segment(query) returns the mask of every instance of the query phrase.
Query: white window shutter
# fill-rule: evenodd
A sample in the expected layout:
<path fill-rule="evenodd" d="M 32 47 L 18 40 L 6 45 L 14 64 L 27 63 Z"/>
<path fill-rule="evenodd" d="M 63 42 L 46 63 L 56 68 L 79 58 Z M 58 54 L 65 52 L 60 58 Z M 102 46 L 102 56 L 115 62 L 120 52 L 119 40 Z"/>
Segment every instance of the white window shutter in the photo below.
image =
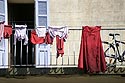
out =
<path fill-rule="evenodd" d="M 5 1 L 4 0 L 0 0 L 0 21 L 5 21 Z"/>
<path fill-rule="evenodd" d="M 48 0 L 35 0 L 35 21 L 36 27 L 35 28 L 39 27 L 43 27 L 47 28 L 48 22 L 48 9 L 47 11 L 48 7 L 47 9 L 48 5 L 47 7 L 48 3 Z M 36 59 L 35 57 L 36 61 L 35 59 L 36 64 L 36 68 L 41 68 L 48 67 L 50 64 L 50 45 L 44 44 L 39 44 L 35 45 L 35 51 Z"/>
<path fill-rule="evenodd" d="M 0 69 L 7 68 L 9 67 L 9 65 L 8 62 L 9 64 L 8 59 L 8 39 L 2 39 L 0 42 Z M 7 16 L 8 15 L 7 12 L 7 0 L 0 0 L 0 22 L 1 22 L 5 21 L 5 24 L 9 23 L 6 21 L 8 21 Z"/>

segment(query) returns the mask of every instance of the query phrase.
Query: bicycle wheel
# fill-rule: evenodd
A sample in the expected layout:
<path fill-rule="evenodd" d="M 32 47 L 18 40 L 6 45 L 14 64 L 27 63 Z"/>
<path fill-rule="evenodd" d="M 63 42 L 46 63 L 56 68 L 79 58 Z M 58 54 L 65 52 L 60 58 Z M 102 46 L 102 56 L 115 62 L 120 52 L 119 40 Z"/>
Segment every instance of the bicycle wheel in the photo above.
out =
<path fill-rule="evenodd" d="M 119 56 L 117 56 L 116 66 L 119 67 L 125 67 L 125 49 L 124 51 L 125 47 L 125 42 L 121 41 L 116 41 L 116 43 L 117 43 L 119 47 L 120 47 L 122 48 L 118 48 L 119 54 Z"/>
<path fill-rule="evenodd" d="M 112 67 L 116 66 L 116 60 L 117 60 L 116 56 L 115 49 L 114 45 L 108 42 L 103 42 L 103 45 L 105 57 L 107 67 L 109 67 L 114 66 Z"/>
<path fill-rule="evenodd" d="M 120 54 L 119 58 L 118 56 L 118 61 L 121 62 L 125 62 L 125 49 L 124 51 L 125 47 L 125 42 L 119 41 L 115 41 L 118 42 L 120 45 L 121 43 L 122 49 L 122 54 Z"/>

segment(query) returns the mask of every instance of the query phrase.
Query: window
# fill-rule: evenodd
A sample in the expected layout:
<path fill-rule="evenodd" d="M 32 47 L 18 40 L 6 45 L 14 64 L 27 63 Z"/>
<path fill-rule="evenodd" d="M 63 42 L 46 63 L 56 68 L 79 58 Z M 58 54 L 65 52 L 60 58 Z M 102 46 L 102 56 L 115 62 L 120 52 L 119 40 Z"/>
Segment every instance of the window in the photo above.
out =
<path fill-rule="evenodd" d="M 35 4 L 36 12 L 36 27 L 41 27 L 39 26 L 46 27 L 48 24 L 48 9 L 47 4 L 48 6 L 48 0 L 36 0 Z"/>
<path fill-rule="evenodd" d="M 35 20 L 36 28 L 38 27 L 47 28 L 48 24 L 48 0 L 35 0 L 35 15 L 36 13 L 35 18 L 36 16 Z M 34 47 L 36 47 L 35 51 L 36 59 L 35 57 L 36 61 L 35 59 L 36 63 L 36 68 L 46 67 L 50 65 L 50 45 L 44 44 L 38 44 Z"/>

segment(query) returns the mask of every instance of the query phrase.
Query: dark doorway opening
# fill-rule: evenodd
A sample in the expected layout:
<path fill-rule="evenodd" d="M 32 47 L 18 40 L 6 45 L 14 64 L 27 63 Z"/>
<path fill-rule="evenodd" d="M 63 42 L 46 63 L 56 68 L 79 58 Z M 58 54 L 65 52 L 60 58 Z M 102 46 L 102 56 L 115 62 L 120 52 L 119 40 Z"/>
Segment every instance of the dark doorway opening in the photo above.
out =
<path fill-rule="evenodd" d="M 9 3 L 8 8 L 8 10 L 9 14 L 8 12 L 9 16 L 8 14 L 9 20 L 9 24 L 26 24 L 29 26 L 26 28 L 30 29 L 29 28 L 33 29 L 34 27 L 34 4 L 15 4 Z"/>
<path fill-rule="evenodd" d="M 11 41 L 10 39 L 11 47 L 11 55 L 12 53 L 11 58 L 12 62 L 11 62 L 12 64 L 21 66 L 24 65 L 29 66 L 27 65 L 32 65 L 36 62 L 33 61 L 35 61 L 34 56 L 34 52 L 33 50 L 34 46 L 30 41 L 30 37 L 31 29 L 34 29 L 34 4 L 19 4 L 9 3 L 8 6 L 8 17 L 9 21 L 8 22 L 9 24 L 14 26 L 15 24 L 18 25 L 25 25 L 26 23 L 27 27 L 27 33 L 29 41 L 28 40 L 28 45 L 23 45 L 24 40 L 21 41 L 23 42 L 17 41 L 16 46 L 16 48 L 14 44 L 13 46 L 14 39 L 13 41 L 14 37 L 14 32 L 15 32 L 13 29 L 13 34 L 11 39 L 10 37 Z M 21 44 L 22 42 L 22 46 Z"/>

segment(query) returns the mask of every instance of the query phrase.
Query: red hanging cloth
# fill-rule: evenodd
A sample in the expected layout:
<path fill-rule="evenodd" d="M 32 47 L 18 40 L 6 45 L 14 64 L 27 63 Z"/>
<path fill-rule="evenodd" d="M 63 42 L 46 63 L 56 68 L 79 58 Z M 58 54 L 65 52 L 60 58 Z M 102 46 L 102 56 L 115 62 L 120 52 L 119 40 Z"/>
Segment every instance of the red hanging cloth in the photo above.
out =
<path fill-rule="evenodd" d="M 106 69 L 106 63 L 104 55 L 104 53 L 101 40 L 100 35 L 101 26 L 90 27 L 88 26 L 83 26 L 82 29 L 82 34 L 81 41 L 80 50 L 78 62 L 78 68 L 86 70 L 88 72 L 92 72 L 90 73 L 97 72 L 104 72 Z"/>
<path fill-rule="evenodd" d="M 33 44 L 41 44 L 45 42 L 45 38 L 43 37 L 38 37 L 38 35 L 37 35 L 35 30 L 32 30 L 31 33 L 31 38 L 30 39 Z"/>
<path fill-rule="evenodd" d="M 53 39 L 50 35 L 49 32 L 47 32 L 45 38 L 45 43 L 48 44 L 53 44 Z"/>
<path fill-rule="evenodd" d="M 37 35 L 35 30 L 32 30 L 31 33 L 31 38 L 30 39 L 33 44 L 41 44 L 45 43 L 48 44 L 52 44 L 53 42 L 53 38 L 51 38 L 50 34 L 47 32 L 45 37 L 38 37 L 38 35 Z"/>
<path fill-rule="evenodd" d="M 4 38 L 9 38 L 12 34 L 12 26 L 10 25 L 4 25 Z"/>
<path fill-rule="evenodd" d="M 56 42 L 57 54 L 57 59 L 61 53 L 61 58 L 63 56 L 64 52 L 64 39 L 59 37 L 57 34 L 56 38 Z"/>

